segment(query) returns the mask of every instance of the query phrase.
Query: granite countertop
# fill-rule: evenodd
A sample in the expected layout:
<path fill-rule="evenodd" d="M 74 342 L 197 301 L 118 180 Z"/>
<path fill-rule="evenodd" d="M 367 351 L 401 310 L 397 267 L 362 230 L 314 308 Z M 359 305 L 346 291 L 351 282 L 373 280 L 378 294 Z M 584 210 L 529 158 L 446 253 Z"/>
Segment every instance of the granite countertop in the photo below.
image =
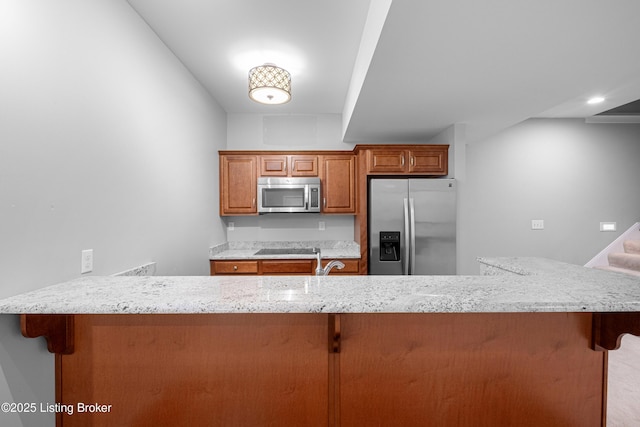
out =
<path fill-rule="evenodd" d="M 86 277 L 0 300 L 0 313 L 56 313 L 63 314 L 86 313 L 374 313 L 392 312 L 397 313 L 530 312 L 585 312 L 640 311 L 640 278 L 538 258 L 479 258 L 485 276 L 294 276 L 132 277 Z"/>
<path fill-rule="evenodd" d="M 360 258 L 360 247 L 355 241 L 338 241 L 329 240 L 325 241 L 290 241 L 268 242 L 255 241 L 245 242 L 229 242 L 209 248 L 209 259 L 214 260 L 240 259 L 244 260 L 257 259 L 315 259 L 316 254 L 280 254 L 256 255 L 256 252 L 264 248 L 278 249 L 283 248 L 291 248 L 296 249 L 317 247 L 321 249 L 321 255 L 323 259 L 330 258 L 338 258 L 342 259 L 353 258 Z"/>

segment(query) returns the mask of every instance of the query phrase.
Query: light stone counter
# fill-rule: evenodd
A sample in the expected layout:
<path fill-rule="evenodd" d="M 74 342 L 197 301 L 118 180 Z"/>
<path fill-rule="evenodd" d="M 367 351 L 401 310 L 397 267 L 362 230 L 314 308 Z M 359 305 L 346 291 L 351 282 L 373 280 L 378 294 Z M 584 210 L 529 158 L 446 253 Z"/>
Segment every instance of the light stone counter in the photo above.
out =
<path fill-rule="evenodd" d="M 334 258 L 344 259 L 353 258 L 360 258 L 360 246 L 353 241 L 287 241 L 269 242 L 253 241 L 251 242 L 229 242 L 219 245 L 210 248 L 209 255 L 210 260 L 219 260 L 232 259 L 236 260 L 265 259 L 315 259 L 315 254 L 255 255 L 257 251 L 264 248 L 271 248 L 275 249 L 288 248 L 300 249 L 301 248 L 312 248 L 317 247 L 321 249 L 321 255 L 323 259 Z"/>
<path fill-rule="evenodd" d="M 118 277 L 86 277 L 0 300 L 0 313 L 52 313 L 65 314 L 88 313 L 330 313 L 513 312 L 581 312 L 640 311 L 640 278 L 538 258 L 480 258 L 480 262 L 490 275 L 474 276 L 338 276 L 318 277 L 310 276 Z"/>

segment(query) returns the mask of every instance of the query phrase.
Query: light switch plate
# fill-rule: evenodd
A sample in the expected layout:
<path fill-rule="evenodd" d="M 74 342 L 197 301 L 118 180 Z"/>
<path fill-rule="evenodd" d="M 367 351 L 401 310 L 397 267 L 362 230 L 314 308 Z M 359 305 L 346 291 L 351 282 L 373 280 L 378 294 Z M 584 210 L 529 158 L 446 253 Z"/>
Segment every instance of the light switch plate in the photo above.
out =
<path fill-rule="evenodd" d="M 600 231 L 616 231 L 617 229 L 617 223 L 615 222 L 600 222 Z"/>

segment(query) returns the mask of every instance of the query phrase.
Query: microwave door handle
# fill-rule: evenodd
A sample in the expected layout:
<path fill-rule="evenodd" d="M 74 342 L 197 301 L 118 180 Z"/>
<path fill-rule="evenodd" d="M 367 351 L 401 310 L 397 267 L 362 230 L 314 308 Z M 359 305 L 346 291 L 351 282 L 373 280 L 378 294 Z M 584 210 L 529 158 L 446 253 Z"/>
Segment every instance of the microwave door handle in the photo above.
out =
<path fill-rule="evenodd" d="M 304 187 L 304 195 L 305 207 L 305 211 L 308 211 L 309 209 L 309 197 L 310 199 L 309 191 L 309 187 L 310 186 L 306 185 Z"/>

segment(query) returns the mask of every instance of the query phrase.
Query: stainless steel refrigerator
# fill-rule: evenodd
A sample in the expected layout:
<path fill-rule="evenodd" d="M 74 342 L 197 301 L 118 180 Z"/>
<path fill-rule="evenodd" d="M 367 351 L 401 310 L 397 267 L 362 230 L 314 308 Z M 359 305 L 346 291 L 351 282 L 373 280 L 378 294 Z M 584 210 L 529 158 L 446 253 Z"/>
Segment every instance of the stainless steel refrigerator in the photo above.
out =
<path fill-rule="evenodd" d="M 369 182 L 368 230 L 369 248 L 369 275 L 456 275 L 456 183 L 454 179 L 428 179 L 424 178 L 394 179 L 371 178 Z"/>

